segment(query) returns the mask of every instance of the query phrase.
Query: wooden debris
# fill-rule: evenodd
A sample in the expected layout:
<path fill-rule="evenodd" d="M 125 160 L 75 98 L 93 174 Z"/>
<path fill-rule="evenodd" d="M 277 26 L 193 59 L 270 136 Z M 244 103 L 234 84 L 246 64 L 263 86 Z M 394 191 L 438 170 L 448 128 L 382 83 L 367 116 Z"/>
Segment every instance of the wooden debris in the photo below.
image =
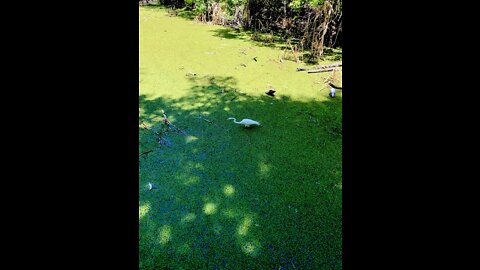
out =
<path fill-rule="evenodd" d="M 166 114 L 162 108 L 163 120 L 167 127 L 173 127 L 177 132 L 182 134 L 186 136 L 187 136 L 187 134 L 179 128 L 172 124 L 168 119 L 166 115 Z"/>
<path fill-rule="evenodd" d="M 151 152 L 153 152 L 153 150 L 149 150 L 149 151 L 144 152 L 139 155 L 139 157 L 143 155 L 147 154 Z"/>
<path fill-rule="evenodd" d="M 314 73 L 325 72 L 335 70 L 342 70 L 337 68 L 331 67 L 333 68 L 317 69 L 308 70 L 308 73 Z"/>
<path fill-rule="evenodd" d="M 143 128 L 149 130 L 149 129 L 145 123 L 143 122 L 145 121 L 141 121 L 141 124 Z"/>
<path fill-rule="evenodd" d="M 313 68 L 320 69 L 333 67 L 337 67 L 342 66 L 342 62 L 338 62 L 340 63 L 334 63 L 322 66 L 317 66 Z"/>
<path fill-rule="evenodd" d="M 326 71 L 333 70 L 329 68 L 332 68 L 342 66 L 342 63 L 341 62 L 337 63 L 334 63 L 326 65 L 321 66 L 317 66 L 310 68 L 301 67 L 297 68 L 297 71 L 301 71 L 318 70 L 325 70 Z"/>
<path fill-rule="evenodd" d="M 211 123 L 213 122 L 207 119 L 202 116 L 201 115 L 201 119 L 202 119 L 207 122 L 210 123 Z"/>

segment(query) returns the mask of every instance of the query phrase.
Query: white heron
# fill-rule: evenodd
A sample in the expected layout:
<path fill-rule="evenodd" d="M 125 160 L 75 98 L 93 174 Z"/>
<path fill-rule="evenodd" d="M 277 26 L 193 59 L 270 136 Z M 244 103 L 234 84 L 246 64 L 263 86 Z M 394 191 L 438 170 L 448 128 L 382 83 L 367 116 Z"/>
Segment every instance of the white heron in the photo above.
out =
<path fill-rule="evenodd" d="M 245 125 L 245 127 L 250 127 L 251 125 L 255 125 L 259 126 L 262 125 L 258 122 L 250 119 L 244 119 L 239 122 L 236 121 L 236 118 L 231 117 L 226 120 L 233 120 L 234 123 L 239 124 Z"/>

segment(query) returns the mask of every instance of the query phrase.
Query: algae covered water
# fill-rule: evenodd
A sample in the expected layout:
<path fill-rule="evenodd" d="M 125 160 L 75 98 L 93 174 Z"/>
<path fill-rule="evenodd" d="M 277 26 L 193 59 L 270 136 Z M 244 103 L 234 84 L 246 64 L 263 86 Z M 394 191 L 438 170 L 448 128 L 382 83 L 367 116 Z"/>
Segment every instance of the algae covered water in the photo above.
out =
<path fill-rule="evenodd" d="M 139 245 L 141 269 L 276 269 L 280 267 L 294 269 L 341 269 L 342 251 L 342 111 L 341 90 L 334 100 L 328 96 L 330 88 L 322 84 L 328 73 L 311 74 L 296 72 L 296 68 L 305 65 L 289 61 L 278 61 L 283 51 L 277 47 L 260 46 L 249 40 L 249 36 L 224 27 L 203 24 L 177 17 L 170 17 L 165 10 L 157 7 L 140 7 L 139 118 L 149 129 L 139 126 L 139 152 L 149 152 L 140 157 Z M 259 127 L 247 128 L 233 123 L 228 117 L 253 119 L 263 124 Z M 162 119 L 164 111 L 173 127 L 167 128 Z M 264 94 L 270 89 L 275 89 L 275 97 Z M 151 183 L 156 187 L 150 190 L 147 183 Z"/>

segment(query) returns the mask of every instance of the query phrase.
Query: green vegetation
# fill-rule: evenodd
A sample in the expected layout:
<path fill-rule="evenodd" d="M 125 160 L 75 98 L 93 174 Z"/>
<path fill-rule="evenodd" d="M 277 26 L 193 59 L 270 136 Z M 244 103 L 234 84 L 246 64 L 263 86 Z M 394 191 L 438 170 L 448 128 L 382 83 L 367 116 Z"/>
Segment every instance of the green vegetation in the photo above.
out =
<path fill-rule="evenodd" d="M 175 13 L 188 14 L 188 18 L 196 18 L 196 20 L 240 29 L 252 31 L 256 33 L 267 33 L 279 36 L 296 50 L 301 53 L 308 50 L 313 60 L 321 60 L 326 48 L 342 47 L 342 22 L 343 18 L 342 5 L 342 0 L 224 0 L 158 0 L 159 4 L 171 7 Z"/>
<path fill-rule="evenodd" d="M 329 88 L 323 82 L 331 73 L 309 74 L 295 71 L 296 67 L 306 66 L 284 56 L 284 45 L 266 46 L 264 42 L 251 41 L 251 33 L 215 25 L 205 25 L 176 16 L 168 16 L 168 10 L 157 6 L 140 7 L 139 119 L 147 125 L 148 130 L 139 125 L 139 153 L 153 151 L 140 156 L 139 183 L 140 269 L 280 269 L 342 269 L 342 96 L 340 90 L 335 100 L 328 97 Z M 261 122 L 262 126 L 248 129 L 228 121 L 227 117 L 248 118 Z M 322 65 L 341 59 L 341 50 L 327 50 Z M 171 122 L 187 135 L 168 129 L 162 120 L 163 109 Z M 277 91 L 274 98 L 263 93 L 273 88 Z M 150 192 L 148 182 L 155 186 Z"/>

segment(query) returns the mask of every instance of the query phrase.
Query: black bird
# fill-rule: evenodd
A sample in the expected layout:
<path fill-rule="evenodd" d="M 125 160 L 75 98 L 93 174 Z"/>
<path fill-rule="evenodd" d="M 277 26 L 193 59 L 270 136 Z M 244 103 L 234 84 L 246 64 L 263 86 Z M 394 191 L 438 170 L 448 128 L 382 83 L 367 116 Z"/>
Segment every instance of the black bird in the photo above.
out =
<path fill-rule="evenodd" d="M 277 91 L 270 89 L 272 90 L 268 90 L 268 91 L 264 93 L 266 94 L 273 97 L 274 95 L 275 97 L 275 92 Z"/>
<path fill-rule="evenodd" d="M 330 82 L 329 84 L 330 86 L 335 88 L 338 89 L 342 89 L 342 87 L 337 86 Z"/>

